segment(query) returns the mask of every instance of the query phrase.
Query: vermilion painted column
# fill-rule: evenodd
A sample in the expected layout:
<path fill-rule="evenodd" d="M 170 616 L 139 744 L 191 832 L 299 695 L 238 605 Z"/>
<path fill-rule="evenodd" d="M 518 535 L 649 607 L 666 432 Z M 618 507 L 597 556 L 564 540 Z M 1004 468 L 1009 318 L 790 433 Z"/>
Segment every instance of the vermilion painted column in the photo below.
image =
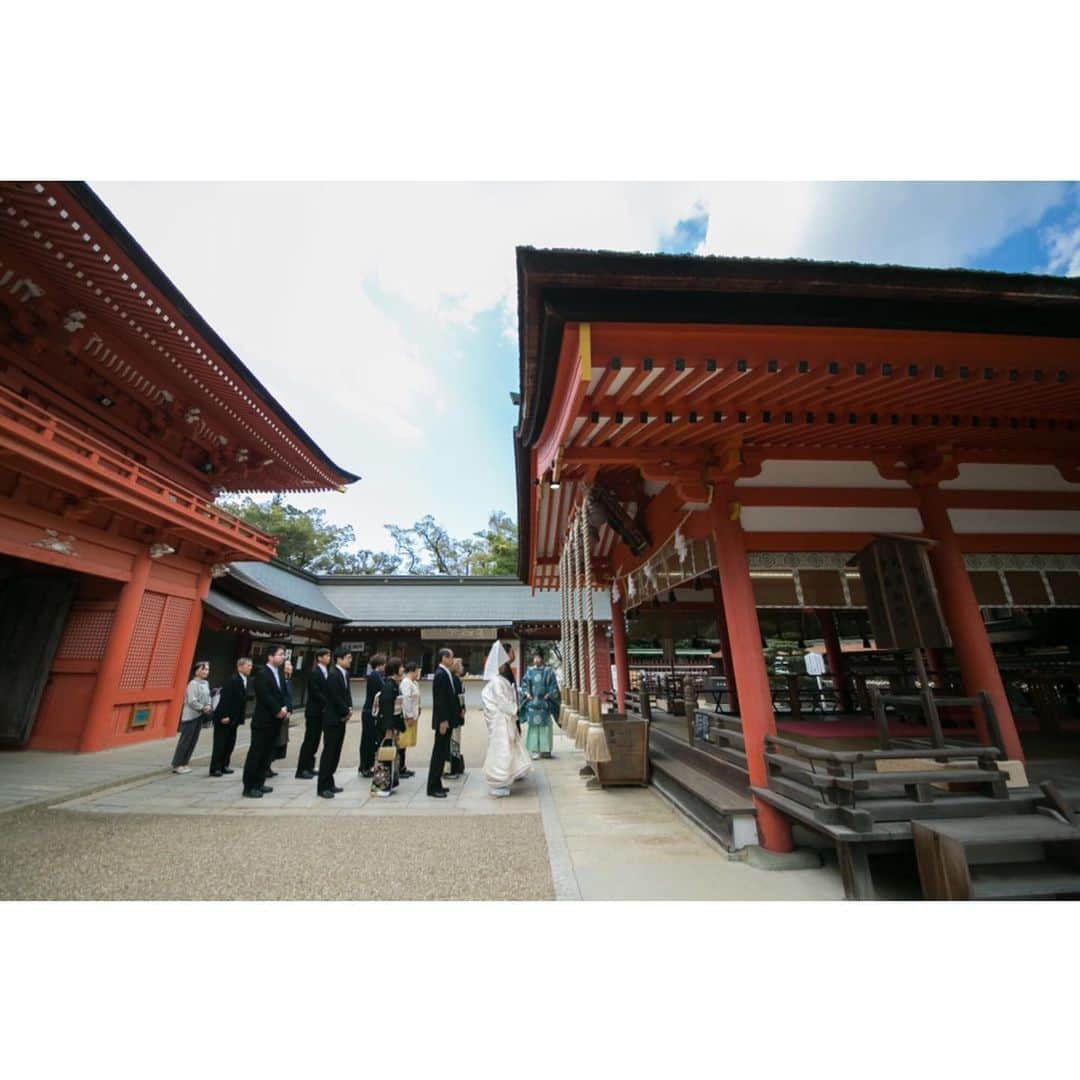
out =
<path fill-rule="evenodd" d="M 828 610 L 816 610 L 815 614 L 821 624 L 830 674 L 842 711 L 851 712 L 852 706 L 846 678 L 845 662 L 833 612 Z"/>
<path fill-rule="evenodd" d="M 728 630 L 722 591 L 719 584 L 713 586 L 717 610 L 717 627 L 721 650 L 723 654 L 723 667 L 729 693 L 730 711 L 737 716 L 740 710 L 739 705 L 738 687 L 731 656 L 731 642 Z"/>
<path fill-rule="evenodd" d="M 203 617 L 203 600 L 208 594 L 211 582 L 209 567 L 200 572 L 194 601 L 187 622 L 178 660 L 177 670 L 174 677 L 174 694 L 169 706 L 165 721 L 167 734 L 172 734 L 174 730 L 173 725 L 179 723 L 186 686 L 191 677 L 191 668 L 196 659 L 194 655 Z M 215 673 L 211 672 L 211 681 L 219 685 L 231 672 Z"/>
<path fill-rule="evenodd" d="M 628 674 L 628 658 L 625 617 L 621 601 L 611 597 L 612 631 L 616 677 L 616 700 L 618 713 L 625 713 L 625 697 L 629 685 Z"/>
<path fill-rule="evenodd" d="M 1023 752 L 1007 696 L 959 545 L 949 517 L 943 494 L 937 486 L 918 488 L 921 515 L 926 531 L 937 543 L 931 547 L 929 555 L 964 687 L 969 696 L 984 690 L 989 693 L 1000 726 L 1005 752 L 1010 759 L 1023 760 Z M 976 725 L 979 740 L 986 745 L 990 740 L 985 718 L 976 709 Z"/>
<path fill-rule="evenodd" d="M 131 579 L 122 588 L 114 614 L 108 641 L 97 673 L 97 677 L 79 743 L 79 752 L 100 750 L 108 744 L 111 733 L 114 703 L 149 573 L 151 562 L 148 550 L 143 547 L 135 557 Z"/>
<path fill-rule="evenodd" d="M 715 492 L 712 508 L 712 525 L 727 629 L 730 638 L 732 667 L 739 686 L 741 720 L 750 781 L 753 786 L 767 787 L 768 779 L 764 754 L 764 738 L 776 732 L 771 698 L 742 527 L 737 519 L 738 507 L 731 489 Z M 763 847 L 774 852 L 787 852 L 793 849 L 790 824 L 777 809 L 755 798 L 758 830 Z"/>

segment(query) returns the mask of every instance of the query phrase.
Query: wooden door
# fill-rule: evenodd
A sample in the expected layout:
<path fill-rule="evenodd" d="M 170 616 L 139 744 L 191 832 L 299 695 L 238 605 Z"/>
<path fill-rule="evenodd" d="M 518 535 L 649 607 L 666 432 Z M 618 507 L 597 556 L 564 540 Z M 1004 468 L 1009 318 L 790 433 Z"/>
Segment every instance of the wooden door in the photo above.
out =
<path fill-rule="evenodd" d="M 0 655 L 3 659 L 6 685 L 0 697 L 0 745 L 23 745 L 29 738 L 76 588 L 77 578 L 72 574 L 16 570 L 14 574 L 0 579 Z"/>

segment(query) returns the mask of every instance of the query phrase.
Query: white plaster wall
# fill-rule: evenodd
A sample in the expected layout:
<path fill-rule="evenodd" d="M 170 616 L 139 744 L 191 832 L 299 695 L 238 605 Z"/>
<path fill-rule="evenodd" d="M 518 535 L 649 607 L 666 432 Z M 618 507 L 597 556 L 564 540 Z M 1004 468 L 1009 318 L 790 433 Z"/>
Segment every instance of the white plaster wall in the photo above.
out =
<path fill-rule="evenodd" d="M 741 516 L 742 527 L 749 532 L 866 532 L 921 533 L 923 527 L 920 515 L 915 508 L 836 507 L 744 507 Z"/>
<path fill-rule="evenodd" d="M 949 509 L 949 516 L 956 534 L 1048 534 L 1063 535 L 1076 534 L 1080 542 L 1080 511 L 977 509 Z"/>
<path fill-rule="evenodd" d="M 966 463 L 959 466 L 957 479 L 941 482 L 942 489 L 969 490 L 988 490 L 1061 491 L 1080 492 L 1080 485 L 1068 482 L 1055 467 L 1050 465 L 1031 465 Z"/>
<path fill-rule="evenodd" d="M 907 486 L 904 481 L 887 479 L 881 476 L 876 467 L 869 461 L 766 460 L 758 476 L 738 479 L 735 486 L 754 487 L 814 487 L 818 486 L 846 488 L 850 487 L 903 488 Z"/>

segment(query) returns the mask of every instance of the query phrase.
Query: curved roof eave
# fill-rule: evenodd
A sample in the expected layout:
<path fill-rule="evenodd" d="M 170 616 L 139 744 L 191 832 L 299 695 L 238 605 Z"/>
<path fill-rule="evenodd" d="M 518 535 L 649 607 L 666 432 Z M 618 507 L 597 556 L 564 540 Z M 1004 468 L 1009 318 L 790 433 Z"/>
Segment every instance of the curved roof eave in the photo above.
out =
<path fill-rule="evenodd" d="M 344 486 L 362 479 L 334 463 L 213 329 L 141 246 L 88 184 L 82 181 L 66 181 L 63 185 L 77 201 L 117 243 L 162 294 L 218 354 L 223 361 L 258 394 L 283 422 L 325 466 L 339 476 Z"/>

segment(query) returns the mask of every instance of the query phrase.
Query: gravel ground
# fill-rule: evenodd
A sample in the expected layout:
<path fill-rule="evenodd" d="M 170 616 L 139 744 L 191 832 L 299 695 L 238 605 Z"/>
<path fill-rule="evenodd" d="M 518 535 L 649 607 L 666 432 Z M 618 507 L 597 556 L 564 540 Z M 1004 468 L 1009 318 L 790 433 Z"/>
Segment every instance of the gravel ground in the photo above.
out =
<path fill-rule="evenodd" d="M 0 900 L 545 900 L 555 898 L 540 815 L 440 817 L 382 817 L 376 820 L 354 817 L 203 817 L 130 814 L 92 815 L 43 809 L 32 809 L 6 814 L 0 827 Z"/>

